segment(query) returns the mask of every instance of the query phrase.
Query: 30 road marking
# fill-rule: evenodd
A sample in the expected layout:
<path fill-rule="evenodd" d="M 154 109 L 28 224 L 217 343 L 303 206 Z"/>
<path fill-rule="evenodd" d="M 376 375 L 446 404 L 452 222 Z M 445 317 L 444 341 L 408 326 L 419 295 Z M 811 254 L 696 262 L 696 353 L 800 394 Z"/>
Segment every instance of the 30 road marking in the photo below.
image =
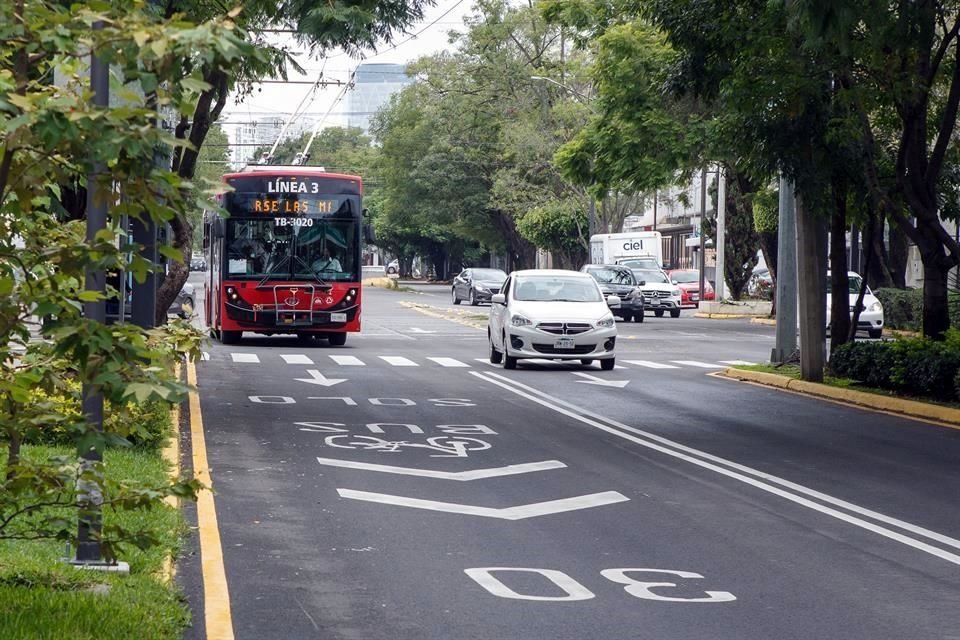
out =
<path fill-rule="evenodd" d="M 259 358 L 256 354 L 240 353 L 231 353 L 231 357 L 234 363 L 258 363 L 260 362 Z"/>
<path fill-rule="evenodd" d="M 882 514 L 786 480 L 627 425 L 564 401 L 538 390 L 495 373 L 483 372 L 469 372 L 474 376 L 580 422 L 640 445 L 726 476 L 813 510 L 924 552 L 956 565 L 960 565 L 960 555 L 950 552 L 875 523 L 814 501 L 804 496 L 829 504 L 954 548 L 960 549 L 960 541 L 934 531 Z"/>
<path fill-rule="evenodd" d="M 655 369 L 677 369 L 678 367 L 673 365 L 650 361 L 644 360 L 622 360 L 626 363 L 648 368 Z"/>
<path fill-rule="evenodd" d="M 444 357 L 428 357 L 428 359 L 444 367 L 465 368 L 469 368 L 469 365 L 454 358 Z"/>
<path fill-rule="evenodd" d="M 206 636 L 207 640 L 234 640 L 234 636 L 228 586 L 225 571 L 222 549 L 206 449 L 199 395 L 195 388 L 197 383 L 196 369 L 194 362 L 187 362 L 187 381 L 194 389 L 189 392 L 189 403 L 194 477 L 205 487 L 198 492 L 197 510 L 204 594 L 204 612 Z"/>
<path fill-rule="evenodd" d="M 469 481 L 556 469 L 565 468 L 565 464 L 557 460 L 518 464 L 501 467 L 455 472 L 451 472 L 358 462 L 328 458 L 317 457 L 318 463 L 322 465 L 358 470 L 424 477 L 429 478 L 464 482 Z"/>
<path fill-rule="evenodd" d="M 313 365 L 314 361 L 309 357 L 305 355 L 299 354 L 281 354 L 282 359 L 288 364 L 298 364 Z"/>
<path fill-rule="evenodd" d="M 343 366 L 365 366 L 365 363 L 358 358 L 354 356 L 330 355 L 329 357 L 337 364 Z"/>
<path fill-rule="evenodd" d="M 615 491 L 609 491 L 562 499 L 504 508 L 494 508 L 436 501 L 386 494 L 338 488 L 338 493 L 344 498 L 427 510 L 508 520 L 512 521 L 608 505 L 628 501 L 627 497 Z"/>
<path fill-rule="evenodd" d="M 403 367 L 416 367 L 420 365 L 404 357 L 396 356 L 380 356 L 378 357 L 392 366 Z"/>

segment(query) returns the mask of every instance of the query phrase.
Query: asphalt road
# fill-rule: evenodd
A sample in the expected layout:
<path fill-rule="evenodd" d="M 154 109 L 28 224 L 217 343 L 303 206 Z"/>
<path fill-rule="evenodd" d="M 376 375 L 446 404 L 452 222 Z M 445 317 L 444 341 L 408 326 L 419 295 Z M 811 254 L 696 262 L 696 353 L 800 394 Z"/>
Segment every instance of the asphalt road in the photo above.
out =
<path fill-rule="evenodd" d="M 237 346 L 210 345 L 198 366 L 200 394 L 236 638 L 401 640 L 512 639 L 937 639 L 960 638 L 960 431 L 708 376 L 729 361 L 765 361 L 774 329 L 746 322 L 648 317 L 643 324 L 619 324 L 618 368 L 612 371 L 550 362 L 523 363 L 513 372 L 488 364 L 485 332 L 469 324 L 481 322 L 487 308 L 451 307 L 445 289 L 421 287 L 409 292 L 365 289 L 364 331 L 341 348 L 303 348 L 291 339 L 249 337 Z M 187 638 L 205 638 L 199 562 L 188 551 L 179 574 L 197 622 Z"/>

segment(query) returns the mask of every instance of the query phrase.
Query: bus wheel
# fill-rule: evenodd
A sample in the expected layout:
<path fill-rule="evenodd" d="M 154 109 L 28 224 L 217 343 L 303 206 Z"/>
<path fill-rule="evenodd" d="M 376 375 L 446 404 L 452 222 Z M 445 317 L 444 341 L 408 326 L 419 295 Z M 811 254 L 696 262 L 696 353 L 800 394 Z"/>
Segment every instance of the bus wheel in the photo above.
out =
<path fill-rule="evenodd" d="M 239 343 L 242 335 L 242 331 L 234 331 L 220 330 L 220 339 L 221 343 L 226 345 L 235 344 Z"/>
<path fill-rule="evenodd" d="M 347 336 L 346 332 L 333 332 L 328 334 L 328 338 L 330 346 L 342 346 L 345 344 Z"/>

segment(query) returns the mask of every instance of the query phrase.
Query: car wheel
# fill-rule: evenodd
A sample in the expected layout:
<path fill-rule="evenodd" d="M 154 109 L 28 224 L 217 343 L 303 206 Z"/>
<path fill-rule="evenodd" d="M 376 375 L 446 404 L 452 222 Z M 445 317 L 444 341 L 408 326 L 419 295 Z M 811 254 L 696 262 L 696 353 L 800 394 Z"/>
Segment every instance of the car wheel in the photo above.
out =
<path fill-rule="evenodd" d="M 655 310 L 654 313 L 657 318 L 663 317 L 664 313 L 664 310 Z"/>
<path fill-rule="evenodd" d="M 468 295 L 468 301 L 471 306 L 478 306 L 479 302 L 477 301 L 475 291 L 471 288 Z"/>
<path fill-rule="evenodd" d="M 330 346 L 342 346 L 346 343 L 347 333 L 345 332 L 332 332 L 328 334 L 328 341 Z"/>
<path fill-rule="evenodd" d="M 503 358 L 503 354 L 494 346 L 490 333 L 488 332 L 489 349 L 490 349 L 489 355 L 489 359 L 492 364 L 500 364 Z"/>
<path fill-rule="evenodd" d="M 679 318 L 681 314 L 681 310 L 679 309 L 674 309 L 670 311 L 670 316 L 673 318 Z"/>
<path fill-rule="evenodd" d="M 615 358 L 607 358 L 609 359 L 604 359 L 600 361 L 601 369 L 604 371 L 609 371 L 615 369 Z"/>
<path fill-rule="evenodd" d="M 457 295 L 455 286 L 451 290 L 452 300 L 452 304 L 455 305 L 459 305 L 461 301 Z"/>
<path fill-rule="evenodd" d="M 241 339 L 242 335 L 242 331 L 234 331 L 220 330 L 220 340 L 222 344 L 226 345 L 230 345 L 239 343 Z"/>
<path fill-rule="evenodd" d="M 882 336 L 882 328 L 880 329 L 869 329 L 868 332 L 869 337 L 873 339 L 880 339 Z"/>
<path fill-rule="evenodd" d="M 584 366 L 589 366 L 593 364 L 593 359 L 592 359 L 585 358 L 580 360 L 581 364 Z"/>
<path fill-rule="evenodd" d="M 511 370 L 516 369 L 517 365 L 518 359 L 509 355 L 509 349 L 505 333 L 503 336 L 503 363 L 504 369 Z"/>

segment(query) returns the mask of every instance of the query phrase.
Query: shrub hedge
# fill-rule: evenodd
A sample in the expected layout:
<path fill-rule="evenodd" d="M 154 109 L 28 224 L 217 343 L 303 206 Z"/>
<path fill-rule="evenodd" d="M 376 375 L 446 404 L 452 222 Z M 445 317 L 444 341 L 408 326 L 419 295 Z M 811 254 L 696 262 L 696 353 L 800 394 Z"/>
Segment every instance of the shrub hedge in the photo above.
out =
<path fill-rule="evenodd" d="M 884 342 L 853 342 L 842 345 L 831 356 L 830 365 L 837 375 L 858 381 L 866 385 L 908 394 L 948 401 L 960 399 L 960 331 L 952 328 L 944 342 L 937 342 L 924 338 L 902 339 Z"/>
<path fill-rule="evenodd" d="M 883 305 L 885 326 L 889 328 L 912 331 L 922 331 L 923 300 L 922 289 L 905 289 L 883 288 L 874 290 L 874 294 Z M 960 328 L 960 292 L 949 292 L 948 297 L 948 307 L 951 326 Z"/>

